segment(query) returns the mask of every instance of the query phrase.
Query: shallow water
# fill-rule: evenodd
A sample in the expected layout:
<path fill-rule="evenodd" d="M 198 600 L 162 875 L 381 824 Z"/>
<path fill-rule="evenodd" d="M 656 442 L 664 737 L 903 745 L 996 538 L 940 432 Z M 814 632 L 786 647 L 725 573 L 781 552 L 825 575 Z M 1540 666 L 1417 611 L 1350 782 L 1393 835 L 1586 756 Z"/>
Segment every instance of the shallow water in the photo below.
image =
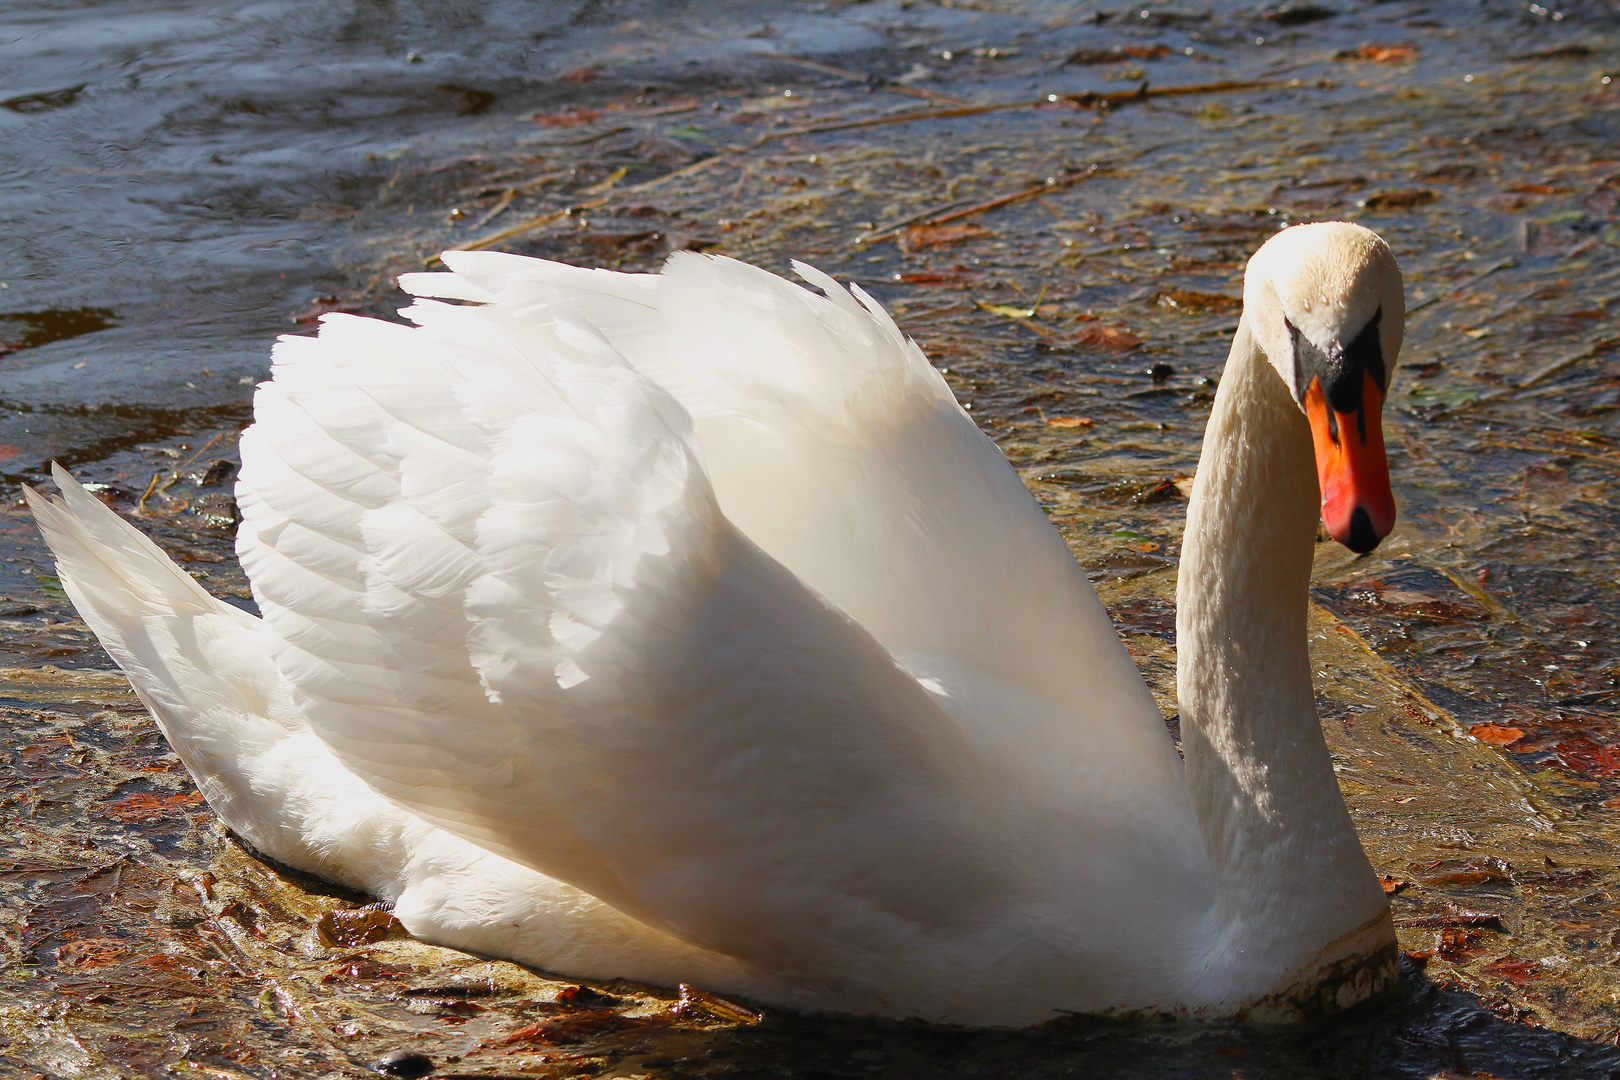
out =
<path fill-rule="evenodd" d="M 0 979 L 0 1065 L 24 1075 L 352 1075 L 384 1051 L 409 1046 L 460 1074 L 620 1075 L 1601 1076 L 1620 1071 L 1620 729 L 1620 559 L 1614 539 L 1620 466 L 1620 87 L 1620 7 L 1415 2 L 1139 7 L 1055 2 L 658 5 L 585 0 L 570 4 L 56 4 L 0 13 L 0 464 L 6 482 L 40 481 L 49 458 L 69 463 L 222 595 L 252 605 L 230 552 L 234 444 L 274 333 L 307 331 L 323 309 L 387 314 L 402 299 L 389 282 L 445 247 L 477 244 L 591 264 L 651 269 L 673 247 L 719 250 L 781 271 L 797 256 L 870 290 L 926 348 L 1070 538 L 1173 719 L 1173 581 L 1183 502 L 1249 252 L 1286 221 L 1351 217 L 1388 237 L 1408 277 L 1409 336 L 1386 420 L 1401 526 L 1372 557 L 1321 545 L 1312 619 L 1323 719 L 1345 792 L 1414 958 L 1400 994 L 1348 1018 L 1293 1032 L 1071 1023 L 1016 1037 L 770 1015 L 757 1025 L 633 987 L 605 987 L 615 1002 L 548 1003 L 565 983 L 406 941 L 336 944 L 313 928 L 323 912 L 365 903 L 256 863 L 216 832 L 187 779 L 57 589 L 26 517 L 13 505 L 0 522 L 0 707 L 13 727 L 0 787 L 7 838 L 0 888 L 10 968 Z M 1016 107 L 947 115 L 956 101 Z"/>

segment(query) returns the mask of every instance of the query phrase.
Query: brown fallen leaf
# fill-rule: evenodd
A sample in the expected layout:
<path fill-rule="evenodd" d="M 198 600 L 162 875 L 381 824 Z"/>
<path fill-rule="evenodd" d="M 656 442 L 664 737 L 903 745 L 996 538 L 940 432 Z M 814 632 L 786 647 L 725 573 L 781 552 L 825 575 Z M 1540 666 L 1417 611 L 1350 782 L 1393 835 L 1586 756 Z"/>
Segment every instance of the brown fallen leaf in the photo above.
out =
<path fill-rule="evenodd" d="M 1171 479 L 1162 479 L 1143 487 L 1132 496 L 1131 502 L 1142 505 L 1171 500 L 1181 495 L 1181 486 Z M 1150 547 L 1139 547 L 1138 550 L 1154 550 L 1159 546 L 1155 543 Z"/>
<path fill-rule="evenodd" d="M 1394 895 L 1408 887 L 1410 883 L 1403 879 L 1389 875 L 1381 875 L 1379 879 L 1382 890 L 1385 895 Z"/>
<path fill-rule="evenodd" d="M 1404 189 L 1375 194 L 1361 201 L 1360 205 L 1371 210 L 1404 210 L 1427 204 L 1440 198 L 1437 192 L 1425 189 Z"/>
<path fill-rule="evenodd" d="M 203 795 L 194 791 L 164 797 L 149 793 L 136 793 L 107 804 L 100 810 L 103 816 L 128 823 L 151 821 L 204 805 Z"/>
<path fill-rule="evenodd" d="M 1060 428 L 1081 428 L 1094 426 L 1095 421 L 1089 418 L 1074 416 L 1053 416 L 1046 419 L 1046 426 Z"/>
<path fill-rule="evenodd" d="M 1235 311 L 1242 308 L 1242 299 L 1223 294 L 1186 289 L 1166 289 L 1154 294 L 1151 301 L 1159 306 L 1192 313 L 1211 311 L 1218 312 Z"/>
<path fill-rule="evenodd" d="M 323 975 L 320 980 L 323 984 L 356 980 L 396 979 L 410 971 L 362 956 L 351 956 L 341 959 L 335 967 Z"/>
<path fill-rule="evenodd" d="M 558 1004 L 579 1008 L 591 1008 L 600 1009 L 619 1004 L 619 999 L 611 995 L 577 984 L 565 987 L 557 993 L 553 1000 Z"/>
<path fill-rule="evenodd" d="M 962 223 L 941 225 L 915 224 L 907 227 L 901 237 L 900 246 L 908 252 L 938 247 L 992 235 L 989 229 L 977 223 Z"/>
<path fill-rule="evenodd" d="M 310 306 L 290 316 L 288 320 L 298 325 L 309 325 L 318 321 L 322 315 L 335 312 L 346 313 L 358 313 L 364 309 L 365 302 L 357 298 L 343 298 L 330 294 L 316 296 Z"/>
<path fill-rule="evenodd" d="M 1554 744 L 1553 751 L 1560 764 L 1571 771 L 1590 778 L 1603 778 L 1620 771 L 1620 757 L 1613 748 L 1601 745 L 1592 739 L 1582 736 L 1578 736 Z"/>
<path fill-rule="evenodd" d="M 1500 914 L 1470 910 L 1454 903 L 1446 903 L 1439 908 L 1424 914 L 1407 917 L 1396 921 L 1400 927 L 1440 929 L 1453 928 L 1501 928 Z"/>
<path fill-rule="evenodd" d="M 1539 962 L 1518 957 L 1510 953 L 1499 958 L 1483 968 L 1483 973 L 1513 985 L 1521 987 L 1533 982 L 1541 974 L 1542 966 Z"/>
<path fill-rule="evenodd" d="M 1118 352 L 1129 352 L 1139 347 L 1144 343 L 1141 338 L 1124 329 L 1094 322 L 1087 322 L 1077 332 L 1074 339 L 1077 344 L 1095 347 Z"/>
<path fill-rule="evenodd" d="M 392 935 L 406 933 L 403 926 L 390 912 L 374 909 L 350 909 L 325 912 L 316 925 L 316 932 L 322 943 L 328 946 L 352 948 L 380 941 Z"/>
<path fill-rule="evenodd" d="M 71 941 L 59 947 L 56 956 L 59 964 L 79 968 L 101 968 L 118 962 L 130 953 L 128 943 L 116 938 L 106 937 L 97 937 Z"/>
<path fill-rule="evenodd" d="M 582 126 L 598 121 L 603 116 L 600 111 L 583 107 L 576 107 L 549 114 L 543 113 L 533 115 L 533 119 L 543 126 L 554 128 L 568 128 Z"/>
<path fill-rule="evenodd" d="M 1523 739 L 1526 733 L 1520 728 L 1489 723 L 1480 723 L 1469 728 L 1469 734 L 1480 741 L 1493 746 L 1506 747 Z"/>
<path fill-rule="evenodd" d="M 1483 934 L 1479 929 L 1459 928 L 1448 928 L 1440 931 L 1436 936 L 1433 952 L 1443 960 L 1453 961 L 1467 959 L 1483 951 L 1480 944 Z"/>
<path fill-rule="evenodd" d="M 1080 49 L 1069 55 L 1062 64 L 1091 65 L 1118 62 L 1128 59 L 1154 59 L 1172 54 L 1172 50 L 1162 43 L 1149 46 L 1116 46 L 1101 48 Z"/>
<path fill-rule="evenodd" d="M 1409 44 L 1375 44 L 1369 43 L 1354 49 L 1339 50 L 1334 56 L 1334 60 L 1357 60 L 1388 64 L 1402 63 L 1417 59 L 1418 48 Z"/>

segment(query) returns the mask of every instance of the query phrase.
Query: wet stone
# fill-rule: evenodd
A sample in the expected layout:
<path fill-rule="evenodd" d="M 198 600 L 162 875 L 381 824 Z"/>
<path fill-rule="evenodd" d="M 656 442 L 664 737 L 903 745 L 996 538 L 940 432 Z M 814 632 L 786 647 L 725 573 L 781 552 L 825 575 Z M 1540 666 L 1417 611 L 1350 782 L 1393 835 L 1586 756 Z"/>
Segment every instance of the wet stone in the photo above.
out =
<path fill-rule="evenodd" d="M 435 1068 L 433 1060 L 424 1054 L 409 1051 L 399 1050 L 384 1055 L 373 1064 L 373 1070 L 385 1076 L 403 1080 L 419 1080 L 433 1072 Z"/>

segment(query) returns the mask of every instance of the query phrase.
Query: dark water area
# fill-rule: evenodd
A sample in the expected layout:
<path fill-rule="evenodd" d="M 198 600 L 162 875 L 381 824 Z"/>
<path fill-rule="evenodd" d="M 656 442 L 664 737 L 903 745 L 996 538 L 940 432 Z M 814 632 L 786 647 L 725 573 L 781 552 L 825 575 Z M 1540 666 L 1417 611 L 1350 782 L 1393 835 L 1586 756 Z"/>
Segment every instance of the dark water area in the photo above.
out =
<path fill-rule="evenodd" d="M 925 348 L 1072 542 L 1175 728 L 1173 597 L 1184 493 L 1237 312 L 1245 257 L 1286 222 L 1353 218 L 1388 238 L 1408 280 L 1408 338 L 1385 418 L 1401 525 L 1372 556 L 1319 547 L 1311 620 L 1320 712 L 1346 800 L 1389 892 L 1407 962 L 1400 992 L 1344 1017 L 1297 1029 L 1117 1024 L 1083 1018 L 1016 1035 L 729 1011 L 623 983 L 581 997 L 566 980 L 360 928 L 359 898 L 253 859 L 219 831 L 184 772 L 66 601 L 21 505 L 0 508 L 0 819 L 0 1076 L 358 1076 L 388 1050 L 425 1053 L 445 1076 L 1599 1077 L 1620 1075 L 1620 97 L 1620 5 L 1422 0 L 1152 4 L 1043 0 L 873 0 L 867 3 L 374 3 L 46 3 L 0 9 L 0 480 L 41 484 L 59 459 L 221 595 L 252 606 L 233 555 L 235 444 L 275 334 L 309 333 L 324 310 L 389 315 L 403 300 L 392 281 L 450 247 L 477 246 L 624 269 L 654 269 L 670 250 L 694 246 L 784 271 L 796 256 L 869 289 Z"/>

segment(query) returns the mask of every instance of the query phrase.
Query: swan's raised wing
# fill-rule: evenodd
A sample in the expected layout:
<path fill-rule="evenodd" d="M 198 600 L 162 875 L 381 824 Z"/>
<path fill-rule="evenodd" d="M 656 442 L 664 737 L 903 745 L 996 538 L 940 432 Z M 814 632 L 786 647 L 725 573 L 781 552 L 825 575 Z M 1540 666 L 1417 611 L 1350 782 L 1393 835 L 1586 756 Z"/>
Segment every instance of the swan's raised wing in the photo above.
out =
<path fill-rule="evenodd" d="M 1003 456 L 957 404 L 942 377 L 876 302 L 801 263 L 794 268 L 824 296 L 738 261 L 679 252 L 660 275 L 620 274 L 495 253 L 446 252 L 453 274 L 406 275 L 401 284 L 414 293 L 479 299 L 518 313 L 537 295 L 560 289 L 644 373 L 675 396 L 693 415 L 720 506 L 753 541 L 849 613 L 916 674 L 948 690 L 950 703 L 982 746 L 1000 745 L 1003 763 L 1044 782 L 1071 807 L 1090 800 L 1107 813 L 1185 803 L 1177 761 L 1153 701 L 1081 569 Z"/>
<path fill-rule="evenodd" d="M 963 918 L 1016 884 L 1005 872 L 1006 835 L 974 751 L 955 724 L 871 636 L 742 535 L 718 510 L 685 411 L 554 297 L 534 296 L 531 309 L 418 304 L 418 329 L 328 315 L 317 338 L 284 338 L 242 444 L 240 553 L 275 641 L 275 659 L 311 726 L 351 770 L 388 797 L 433 822 L 702 945 L 791 971 L 799 947 L 848 949 L 851 963 L 926 926 Z"/>

